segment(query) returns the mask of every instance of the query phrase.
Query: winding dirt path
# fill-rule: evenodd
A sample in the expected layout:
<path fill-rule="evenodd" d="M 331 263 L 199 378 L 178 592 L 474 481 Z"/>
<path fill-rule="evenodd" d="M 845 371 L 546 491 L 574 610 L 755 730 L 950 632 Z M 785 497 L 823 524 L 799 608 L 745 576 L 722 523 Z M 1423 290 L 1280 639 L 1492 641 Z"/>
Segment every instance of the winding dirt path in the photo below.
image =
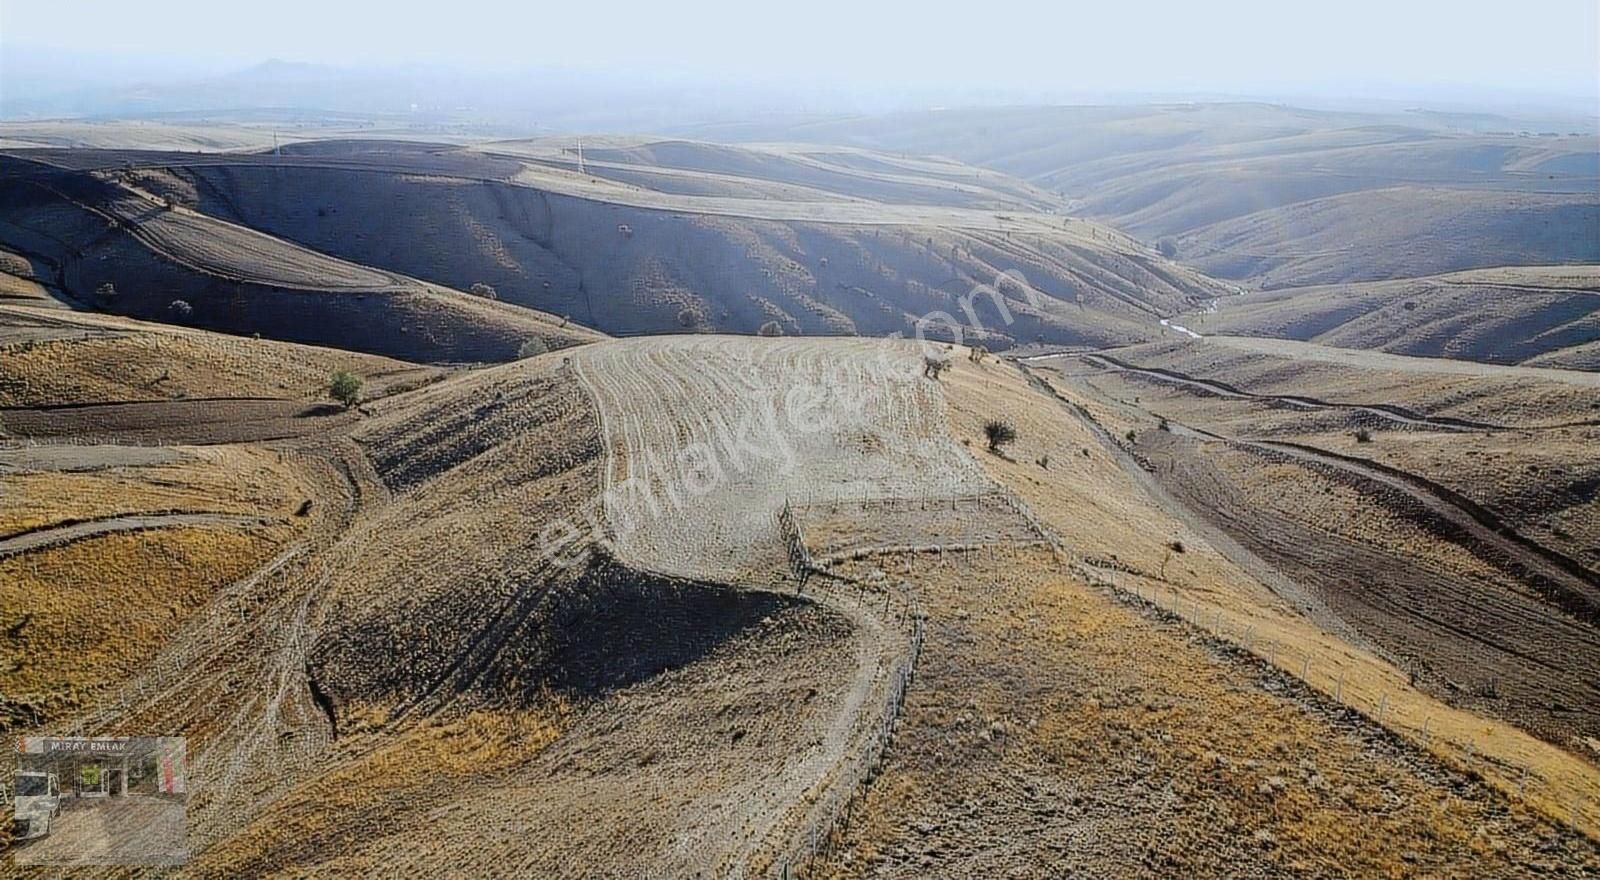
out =
<path fill-rule="evenodd" d="M 153 513 L 119 516 L 60 523 L 36 528 L 0 538 L 0 557 L 8 556 L 85 539 L 104 534 L 179 527 L 238 526 L 269 523 L 273 518 L 258 516 L 200 512 L 196 513 L 175 512 L 162 514 Z"/>
<path fill-rule="evenodd" d="M 1459 493 L 1420 476 L 1362 458 L 1334 453 L 1304 444 L 1265 440 L 1234 440 L 1237 445 L 1273 452 L 1321 467 L 1329 468 L 1407 495 L 1459 531 L 1467 541 L 1483 545 L 1512 562 L 1549 601 L 1575 617 L 1593 625 L 1600 624 L 1600 576 L 1577 561 L 1524 536 L 1492 512 Z"/>
<path fill-rule="evenodd" d="M 1392 404 L 1371 404 L 1330 401 L 1308 396 L 1263 394 L 1247 391 L 1220 381 L 1203 378 L 1164 368 L 1144 367 L 1104 353 L 1084 354 L 1079 359 L 1096 367 L 1137 375 L 1168 384 L 1180 385 L 1203 394 L 1232 399 L 1256 401 L 1308 411 L 1331 410 L 1348 410 L 1366 413 L 1404 426 L 1451 432 L 1533 430 L 1547 430 L 1600 425 L 1600 420 L 1589 420 L 1543 425 L 1511 425 L 1439 416 L 1431 416 Z"/>

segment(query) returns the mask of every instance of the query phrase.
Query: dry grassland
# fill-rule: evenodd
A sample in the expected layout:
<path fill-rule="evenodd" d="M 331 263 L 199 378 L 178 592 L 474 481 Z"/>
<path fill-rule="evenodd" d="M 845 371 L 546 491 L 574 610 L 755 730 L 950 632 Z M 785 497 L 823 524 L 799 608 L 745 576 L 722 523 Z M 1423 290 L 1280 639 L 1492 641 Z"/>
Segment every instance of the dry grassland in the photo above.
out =
<path fill-rule="evenodd" d="M 311 402 L 327 399 L 326 388 L 331 374 L 344 369 L 366 379 L 369 397 L 431 381 L 440 371 L 375 356 L 264 340 L 248 340 L 108 316 L 0 306 L 0 406 L 34 407 L 116 401 L 153 401 L 200 398 L 278 398 Z M 36 341 L 29 339 L 31 328 L 48 328 L 61 338 Z"/>
<path fill-rule="evenodd" d="M 949 555 L 942 565 L 917 565 L 916 583 L 930 621 L 916 685 L 908 697 L 896 742 L 881 774 L 865 791 L 826 858 L 802 877 L 1056 876 L 1517 876 L 1544 871 L 1569 877 L 1600 866 L 1596 845 L 1409 746 L 1254 658 L 1199 637 L 1194 627 L 1087 584 L 1047 550 L 1007 550 L 994 559 L 983 553 Z M 859 577 L 876 566 L 898 571 L 901 559 L 884 555 L 845 568 Z"/>
<path fill-rule="evenodd" d="M 103 690 L 123 682 L 155 656 L 188 616 L 205 607 L 216 590 L 256 569 L 295 535 L 292 526 L 282 524 L 239 529 L 185 528 L 101 536 L 0 560 L 0 629 L 8 634 L 0 654 L 1 727 L 26 730 L 67 718 L 93 705 Z"/>
<path fill-rule="evenodd" d="M 71 447 L 71 457 L 30 454 L 30 449 L 0 450 L 0 475 L 5 475 L 5 489 L 0 495 L 0 538 L 65 522 L 100 519 L 122 515 L 176 512 L 251 514 L 273 519 L 289 519 L 304 496 L 292 468 L 285 465 L 279 452 L 249 447 L 167 447 L 163 459 L 123 464 L 121 447 Z"/>
<path fill-rule="evenodd" d="M 978 366 L 957 357 L 958 366 L 946 380 L 954 433 L 979 447 L 982 421 L 1000 414 L 1016 426 L 1020 438 L 1005 457 L 978 454 L 993 478 L 1017 492 L 1096 577 L 1174 608 L 1188 621 L 1239 643 L 1288 672 L 1304 676 L 1310 686 L 1372 717 L 1382 713 L 1384 724 L 1453 765 L 1481 775 L 1493 786 L 1558 821 L 1574 823 L 1591 835 L 1600 834 L 1600 772 L 1591 760 L 1540 740 L 1512 726 L 1448 706 L 1411 686 L 1406 671 L 1312 622 L 1315 604 L 1216 530 L 1190 517 L 1114 445 L 1126 430 L 1155 431 L 1151 418 L 1077 393 L 1059 378 L 1045 376 L 1055 391 L 1082 407 L 1109 436 L 1033 390 L 1013 365 L 992 362 Z M 1047 454 L 1051 465 L 1042 468 L 1036 461 Z"/>
<path fill-rule="evenodd" d="M 520 710 L 478 710 L 437 718 L 397 732 L 376 725 L 370 733 L 357 728 L 322 758 L 317 772 L 275 799 L 259 816 L 222 846 L 209 849 L 186 870 L 195 877 L 235 877 L 289 870 L 305 871 L 315 865 L 324 874 L 370 873 L 380 864 L 394 865 L 384 851 L 434 842 L 432 811 L 470 791 L 487 798 L 495 779 L 523 767 L 566 731 L 569 710 L 557 699 L 544 708 Z M 460 870 L 470 856 L 459 852 L 452 867 L 436 864 L 441 870 Z"/>

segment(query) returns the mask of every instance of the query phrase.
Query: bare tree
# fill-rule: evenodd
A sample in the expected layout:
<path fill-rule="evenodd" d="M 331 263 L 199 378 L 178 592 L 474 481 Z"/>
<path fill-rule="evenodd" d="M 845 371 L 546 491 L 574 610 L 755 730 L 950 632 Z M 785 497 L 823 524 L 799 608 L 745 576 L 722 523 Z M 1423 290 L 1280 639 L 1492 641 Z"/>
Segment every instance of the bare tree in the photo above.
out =
<path fill-rule="evenodd" d="M 991 420 L 984 425 L 984 431 L 989 450 L 997 453 L 1000 446 L 1013 442 L 1017 435 L 1015 429 L 1007 422 L 999 420 Z"/>

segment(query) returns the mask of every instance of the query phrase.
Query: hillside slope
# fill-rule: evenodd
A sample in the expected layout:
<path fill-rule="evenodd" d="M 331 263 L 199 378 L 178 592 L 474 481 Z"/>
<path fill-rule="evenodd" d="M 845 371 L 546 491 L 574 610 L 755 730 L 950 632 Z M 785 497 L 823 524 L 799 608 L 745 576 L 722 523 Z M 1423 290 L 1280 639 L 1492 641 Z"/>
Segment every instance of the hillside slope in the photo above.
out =
<path fill-rule="evenodd" d="M 1506 364 L 1520 363 L 1600 370 L 1600 266 L 1550 266 L 1546 267 L 1506 267 L 1403 280 L 1331 285 L 1253 293 L 1219 300 L 1217 311 L 1184 317 L 1185 325 L 1205 333 L 1288 338 L 1335 346 L 1421 356 L 1454 358 Z"/>
<path fill-rule="evenodd" d="M 130 174 L 71 171 L 6 157 L 0 191 L 8 208 L 0 220 L 0 245 L 26 258 L 49 286 L 80 303 L 119 314 L 222 331 L 392 355 L 419 361 L 508 360 L 531 338 L 556 347 L 598 336 L 548 316 L 485 301 L 386 271 L 358 265 L 181 207 L 167 193 L 154 194 L 139 185 L 148 182 Z"/>
<path fill-rule="evenodd" d="M 1417 865 L 1437 873 L 1581 870 L 1597 858 L 1592 843 L 1544 818 L 1576 794 L 1592 829 L 1593 770 L 1562 749 L 1415 693 L 1397 667 L 1329 634 L 1238 568 L 1211 538 L 1139 489 L 1141 471 L 1111 433 L 1012 363 L 953 352 L 953 370 L 935 381 L 909 342 L 688 337 L 615 340 L 472 371 L 370 402 L 355 420 L 249 452 L 51 446 L 0 456 L 0 466 L 38 468 L 96 457 L 127 485 L 150 465 L 149 507 L 188 503 L 216 478 L 171 467 L 193 458 L 231 468 L 251 488 L 211 514 L 286 519 L 274 542 L 230 568 L 186 555 L 206 578 L 137 659 L 103 665 L 85 693 L 44 707 L 91 733 L 160 728 L 189 738 L 191 874 L 389 875 L 401 869 L 494 876 L 829 875 L 1055 871 L 1138 873 L 1153 858 L 1200 872 L 1331 877 Z M 27 549 L 0 563 L 26 586 L 0 617 L 32 638 L 63 632 L 54 598 L 88 571 Z M 1334 701 L 1385 695 L 1391 729 L 1410 733 L 1426 717 L 1437 739 L 1404 741 Z M 144 585 L 173 565 L 168 554 L 116 556 L 118 581 Z M 1134 598 L 1157 595 L 1241 643 L 1242 651 Z M 983 451 L 983 423 L 1012 420 L 1019 439 L 1000 453 Z M 67 691 L 71 667 L 30 672 L 30 688 Z M 22 710 L 5 732 L 31 733 L 43 720 Z M 86 490 L 72 515 L 102 512 Z M 1480 758 L 1458 764 L 1468 731 Z M 1304 651 L 1312 688 L 1293 683 Z M 293 349 L 245 338 L 240 349 Z M 1482 853 L 1473 842 L 1486 833 L 1501 845 Z"/>
<path fill-rule="evenodd" d="M 1219 284 L 1110 229 L 1043 211 L 1050 197 L 987 171 L 962 181 L 952 166 L 845 153 L 827 161 L 794 152 L 731 150 L 694 145 L 611 151 L 585 176 L 559 146 L 512 144 L 474 150 L 423 144 L 325 142 L 296 145 L 281 157 L 91 152 L 51 158 L 90 168 L 132 163 L 144 185 L 202 213 L 348 260 L 459 289 L 481 282 L 495 287 L 502 301 L 542 310 L 615 334 L 712 330 L 751 333 L 773 320 L 788 334 L 913 334 L 918 317 L 943 312 L 965 326 L 968 337 L 995 349 L 1026 341 L 1095 345 L 1152 338 L 1158 318 L 1222 292 Z M 620 169 L 693 184 L 650 189 L 633 180 L 603 178 Z M 968 299 L 983 327 L 968 319 L 962 302 L 976 287 L 999 284 L 1005 312 L 987 294 Z M 1001 274 L 1019 273 L 1039 295 L 1037 305 Z M 647 164 L 660 155 L 673 166 Z"/>
<path fill-rule="evenodd" d="M 1484 114 L 1337 112 L 1264 104 L 1231 103 L 1137 106 L 988 108 L 708 127 L 694 133 L 724 141 L 779 140 L 831 143 L 944 156 L 1016 176 L 1076 202 L 1081 213 L 1153 241 L 1169 235 L 1180 239 L 1179 259 L 1224 277 L 1283 286 L 1415 276 L 1483 266 L 1600 260 L 1600 149 L 1592 119 L 1508 118 Z"/>
<path fill-rule="evenodd" d="M 1486 193 L 1475 190 L 1410 187 L 1395 187 L 1339 195 L 1256 212 L 1196 229 L 1178 238 L 1178 258 L 1220 277 L 1242 280 L 1259 287 L 1271 288 L 1412 277 L 1494 266 L 1600 262 L 1600 198 L 1588 193 Z"/>

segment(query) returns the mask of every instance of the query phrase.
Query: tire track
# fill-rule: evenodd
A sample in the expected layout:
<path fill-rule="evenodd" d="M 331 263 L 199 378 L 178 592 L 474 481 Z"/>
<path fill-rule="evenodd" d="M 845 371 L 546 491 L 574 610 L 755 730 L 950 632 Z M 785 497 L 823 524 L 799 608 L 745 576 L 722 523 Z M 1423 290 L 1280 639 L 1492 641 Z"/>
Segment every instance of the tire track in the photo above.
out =
<path fill-rule="evenodd" d="M 1363 412 L 1401 425 L 1441 431 L 1464 432 L 1549 430 L 1600 425 L 1600 420 L 1589 420 L 1543 425 L 1512 425 L 1441 416 L 1432 416 L 1392 404 L 1365 404 L 1330 401 L 1308 396 L 1267 394 L 1251 392 L 1221 381 L 1202 378 L 1163 368 L 1143 367 L 1104 353 L 1082 354 L 1080 359 L 1095 366 L 1138 375 L 1160 382 L 1182 386 L 1209 396 L 1254 401 L 1308 411 L 1339 410 Z"/>
<path fill-rule="evenodd" d="M 132 514 L 63 522 L 31 529 L 0 538 L 0 558 L 70 543 L 107 534 L 182 527 L 216 527 L 265 525 L 282 519 L 264 516 L 202 512 L 169 512 Z"/>

